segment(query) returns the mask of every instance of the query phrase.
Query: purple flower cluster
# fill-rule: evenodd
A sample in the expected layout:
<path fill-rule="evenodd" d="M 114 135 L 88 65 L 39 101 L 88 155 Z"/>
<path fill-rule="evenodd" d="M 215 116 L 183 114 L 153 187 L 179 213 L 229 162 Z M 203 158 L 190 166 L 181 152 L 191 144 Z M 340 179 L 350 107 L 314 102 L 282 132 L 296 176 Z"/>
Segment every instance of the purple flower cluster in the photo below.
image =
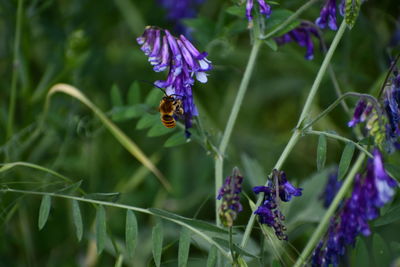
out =
<path fill-rule="evenodd" d="M 277 193 L 282 201 L 287 202 L 291 200 L 292 196 L 302 196 L 302 189 L 294 187 L 291 183 L 287 180 L 286 175 L 283 171 L 279 171 L 274 169 L 272 173 L 272 177 L 269 181 L 267 186 L 257 186 L 252 189 L 257 194 L 264 193 L 263 203 L 260 205 L 254 213 L 258 216 L 260 224 L 265 224 L 274 229 L 276 235 L 279 240 L 287 240 L 288 238 L 284 232 L 286 228 L 282 222 L 286 219 L 279 209 L 278 204 Z"/>
<path fill-rule="evenodd" d="M 382 156 L 378 149 L 373 150 L 373 159 L 369 159 L 367 163 L 366 170 L 364 175 L 358 174 L 356 175 L 353 189 L 351 197 L 346 200 L 336 216 L 331 220 L 326 239 L 322 240 L 314 251 L 312 259 L 312 266 L 327 266 L 330 264 L 337 266 L 341 257 L 343 256 L 346 250 L 346 246 L 354 246 L 356 237 L 361 234 L 367 236 L 372 233 L 367 222 L 374 219 L 379 216 L 379 209 L 391 200 L 394 194 L 394 189 L 398 183 L 388 175 L 384 168 L 383 163 Z"/>
<path fill-rule="evenodd" d="M 325 4 L 322 8 L 320 14 L 320 16 L 315 20 L 316 25 L 322 29 L 324 29 L 328 26 L 331 30 L 337 30 L 337 22 L 336 18 L 337 14 L 337 5 L 336 0 L 326 0 Z M 344 12 L 344 8 L 345 4 L 344 0 L 341 0 L 339 7 L 340 13 L 343 17 Z"/>
<path fill-rule="evenodd" d="M 187 34 L 190 32 L 181 22 L 182 19 L 188 18 L 192 18 L 196 16 L 196 7 L 201 4 L 205 0 L 157 0 L 167 11 L 167 19 L 175 23 L 177 32 Z"/>
<path fill-rule="evenodd" d="M 200 83 L 207 83 L 207 75 L 205 72 L 212 69 L 211 62 L 206 58 L 207 52 L 200 53 L 189 40 L 182 35 L 177 38 L 171 35 L 169 31 L 152 26 L 147 26 L 142 36 L 138 37 L 137 41 L 141 46 L 141 50 L 149 57 L 148 61 L 153 65 L 153 70 L 157 72 L 168 70 L 168 76 L 166 80 L 157 80 L 154 85 L 165 89 L 167 95 L 181 99 L 183 104 L 184 116 L 187 137 L 191 134 L 187 131 L 192 125 L 192 116 L 198 116 L 198 112 L 193 100 L 192 87 L 196 78 Z"/>
<path fill-rule="evenodd" d="M 324 207 L 327 208 L 329 207 L 337 193 L 340 189 L 342 185 L 342 182 L 338 180 L 337 173 L 337 171 L 333 171 L 335 172 L 330 173 L 324 190 L 320 197 L 324 201 L 323 204 Z"/>
<path fill-rule="evenodd" d="M 306 51 L 305 58 L 308 60 L 312 60 L 314 57 L 314 44 L 311 36 L 317 37 L 316 38 L 321 41 L 319 33 L 316 27 L 312 23 L 308 22 L 302 22 L 299 26 L 285 34 L 279 37 L 275 38 L 278 45 L 283 45 L 290 42 L 295 42 L 302 47 L 306 47 Z"/>
<path fill-rule="evenodd" d="M 355 108 L 352 120 L 348 124 L 349 127 L 353 127 L 362 122 L 366 122 L 366 128 L 371 136 L 375 138 L 375 143 L 382 149 L 384 149 L 388 152 L 392 152 L 400 148 L 399 138 L 400 136 L 400 75 L 396 73 L 390 80 L 389 83 L 384 92 L 383 99 L 380 101 L 376 101 L 375 106 L 363 99 L 359 100 Z"/>
<path fill-rule="evenodd" d="M 232 175 L 227 177 L 224 184 L 220 189 L 217 197 L 218 201 L 222 199 L 221 205 L 219 209 L 219 216 L 223 224 L 227 227 L 233 226 L 233 222 L 237 217 L 238 213 L 242 211 L 242 206 L 240 202 L 240 195 L 242 188 L 243 177 L 241 175 L 238 169 L 234 167 Z"/>
<path fill-rule="evenodd" d="M 248 20 L 249 24 L 249 28 L 251 28 L 253 25 L 253 20 L 252 11 L 254 3 L 253 2 L 255 1 L 251 0 L 247 0 L 246 7 L 246 16 Z M 259 10 L 260 13 L 268 18 L 271 14 L 271 7 L 263 0 L 258 0 Z"/>

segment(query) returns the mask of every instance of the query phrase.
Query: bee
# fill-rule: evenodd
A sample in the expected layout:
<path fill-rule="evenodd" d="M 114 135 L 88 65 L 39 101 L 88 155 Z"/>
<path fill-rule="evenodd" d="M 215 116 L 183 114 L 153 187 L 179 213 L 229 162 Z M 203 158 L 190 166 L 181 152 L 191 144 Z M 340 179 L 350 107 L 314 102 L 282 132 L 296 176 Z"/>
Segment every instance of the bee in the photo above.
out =
<path fill-rule="evenodd" d="M 182 107 L 182 103 L 181 99 L 176 98 L 172 95 L 167 95 L 165 92 L 165 95 L 160 102 L 159 109 L 161 121 L 165 127 L 170 128 L 174 128 L 176 125 L 176 121 L 174 117 L 175 115 L 180 116 L 184 115 L 184 111 Z"/>

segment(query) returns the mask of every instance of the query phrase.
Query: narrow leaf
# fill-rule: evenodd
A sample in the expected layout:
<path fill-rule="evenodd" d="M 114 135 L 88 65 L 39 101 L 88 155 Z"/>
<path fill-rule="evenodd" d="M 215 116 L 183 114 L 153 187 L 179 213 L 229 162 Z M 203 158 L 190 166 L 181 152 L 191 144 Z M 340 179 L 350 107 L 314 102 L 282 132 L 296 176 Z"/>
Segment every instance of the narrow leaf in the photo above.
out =
<path fill-rule="evenodd" d="M 149 105 L 150 106 L 157 106 L 157 108 L 159 104 L 161 99 L 162 99 L 164 93 L 160 90 L 158 88 L 154 87 L 151 92 L 147 95 L 145 102 L 145 104 Z"/>
<path fill-rule="evenodd" d="M 355 248 L 352 253 L 352 255 L 351 262 L 352 262 L 351 266 L 359 266 L 368 267 L 369 265 L 369 255 L 368 250 L 365 244 L 365 243 L 361 237 L 359 237 L 358 239 L 357 237 Z"/>
<path fill-rule="evenodd" d="M 120 193 L 118 192 L 114 192 L 116 193 L 96 193 L 88 194 L 84 195 L 84 198 L 96 200 L 103 201 L 114 202 L 118 201 L 120 197 Z"/>
<path fill-rule="evenodd" d="M 386 170 L 392 178 L 396 179 L 399 183 L 400 181 L 400 166 L 392 164 L 385 164 L 385 168 Z"/>
<path fill-rule="evenodd" d="M 114 84 L 111 89 L 111 97 L 112 105 L 115 106 L 123 106 L 123 102 L 121 92 L 118 86 Z"/>
<path fill-rule="evenodd" d="M 165 147 L 172 147 L 180 145 L 185 144 L 187 141 L 183 132 L 179 131 L 169 137 L 164 144 Z"/>
<path fill-rule="evenodd" d="M 157 223 L 157 225 L 153 228 L 152 233 L 152 251 L 155 264 L 158 267 L 160 267 L 161 262 L 161 258 L 163 242 L 163 228 L 161 223 Z"/>
<path fill-rule="evenodd" d="M 127 210 L 126 219 L 125 239 L 126 243 L 126 249 L 130 259 L 133 260 L 135 251 L 138 232 L 138 228 L 137 221 L 135 214 L 131 210 Z"/>
<path fill-rule="evenodd" d="M 385 213 L 376 220 L 373 223 L 374 227 L 387 225 L 395 222 L 400 221 L 400 204 L 398 204 L 392 207 Z"/>
<path fill-rule="evenodd" d="M 216 265 L 217 257 L 217 248 L 213 245 L 212 245 L 209 251 L 208 259 L 207 260 L 207 265 L 205 266 L 210 267 L 214 267 Z"/>
<path fill-rule="evenodd" d="M 72 200 L 72 210 L 73 222 L 76 230 L 76 234 L 78 241 L 81 241 L 83 233 L 83 226 L 81 213 L 78 201 L 76 200 Z"/>
<path fill-rule="evenodd" d="M 97 209 L 96 218 L 96 238 L 97 244 L 96 242 L 97 248 L 97 253 L 100 254 L 103 250 L 105 246 L 106 238 L 106 218 L 105 211 L 104 207 L 100 205 Z"/>
<path fill-rule="evenodd" d="M 276 41 L 273 39 L 266 39 L 268 40 L 264 40 L 264 42 L 266 45 L 272 49 L 272 51 L 276 52 L 278 50 L 278 46 Z"/>
<path fill-rule="evenodd" d="M 172 133 L 175 129 L 165 127 L 161 122 L 157 122 L 151 127 L 147 134 L 148 137 L 154 137 L 161 136 L 167 134 Z"/>
<path fill-rule="evenodd" d="M 349 167 L 354 153 L 355 147 L 353 143 L 347 143 L 343 151 L 339 165 L 338 170 L 338 178 L 339 180 L 343 179 L 343 178 L 347 171 Z"/>
<path fill-rule="evenodd" d="M 134 81 L 131 85 L 128 92 L 128 104 L 131 105 L 139 104 L 140 102 L 140 95 L 141 95 L 140 91 L 140 87 L 138 82 L 136 81 Z"/>
<path fill-rule="evenodd" d="M 317 170 L 320 171 L 324 168 L 326 160 L 327 146 L 327 141 L 325 135 L 320 134 L 318 143 L 317 152 Z"/>
<path fill-rule="evenodd" d="M 162 127 L 162 124 L 160 120 L 160 115 L 158 114 L 144 114 L 138 122 L 136 127 L 138 130 L 148 128 L 156 124 L 161 124 Z"/>
<path fill-rule="evenodd" d="M 191 231 L 186 228 L 183 227 L 181 231 L 179 242 L 178 261 L 178 265 L 179 267 L 183 267 L 187 266 L 187 264 L 189 253 L 191 238 Z"/>
<path fill-rule="evenodd" d="M 46 223 L 47 222 L 50 211 L 51 205 L 51 197 L 48 195 L 44 195 L 42 199 L 40 208 L 39 213 L 38 224 L 39 230 L 43 229 L 43 228 Z"/>

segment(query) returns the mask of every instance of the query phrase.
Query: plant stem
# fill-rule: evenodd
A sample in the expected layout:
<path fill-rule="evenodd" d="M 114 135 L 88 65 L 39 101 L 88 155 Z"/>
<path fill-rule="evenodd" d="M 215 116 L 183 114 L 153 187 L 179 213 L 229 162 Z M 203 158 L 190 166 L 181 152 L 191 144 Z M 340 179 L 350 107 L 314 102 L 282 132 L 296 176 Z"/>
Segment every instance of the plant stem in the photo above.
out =
<path fill-rule="evenodd" d="M 245 94 L 247 90 L 251 75 L 253 71 L 257 56 L 262 42 L 258 39 L 254 41 L 254 42 L 246 68 L 241 82 L 238 91 L 236 98 L 232 107 L 224 133 L 222 137 L 221 142 L 219 148 L 219 153 L 215 159 L 215 190 L 217 196 L 218 194 L 219 188 L 223 185 L 223 158 L 235 123 Z M 218 200 L 216 200 L 216 223 L 218 226 L 221 225 L 220 220 L 218 214 Z"/>
<path fill-rule="evenodd" d="M 343 20 L 341 25 L 336 34 L 329 49 L 321 66 L 319 70 L 315 80 L 308 96 L 297 124 L 296 128 L 300 128 L 301 125 L 304 120 L 307 116 L 311 108 L 311 105 L 317 92 L 323 77 L 334 53 L 338 44 L 344 33 L 346 28 L 346 24 L 345 20 Z"/>
<path fill-rule="evenodd" d="M 300 116 L 295 130 L 285 148 L 274 167 L 276 169 L 280 169 L 300 137 L 300 133 L 304 130 L 300 128 L 301 124 L 311 108 L 311 104 L 317 92 L 322 79 L 328 67 L 339 42 L 342 37 L 346 27 L 345 21 L 343 21 L 333 40 L 332 44 L 329 49 L 319 70 L 313 84 L 311 88 Z M 245 232 L 241 244 L 242 249 L 245 247 L 250 236 L 254 221 L 255 214 L 252 213 L 246 226 Z M 256 204 L 256 208 L 260 205 L 262 201 L 262 195 L 260 194 L 258 198 Z"/>
<path fill-rule="evenodd" d="M 260 36 L 260 39 L 267 39 L 274 36 L 277 33 L 283 29 L 287 26 L 298 17 L 302 13 L 306 10 L 313 4 L 320 0 L 311 0 L 307 2 L 302 6 L 295 12 L 290 16 L 282 23 L 280 25 L 270 32 L 263 36 Z"/>
<path fill-rule="evenodd" d="M 368 156 L 368 157 L 373 158 L 373 155 L 369 152 L 363 147 L 359 144 L 349 139 L 342 136 L 326 132 L 320 131 L 308 130 L 310 131 L 305 131 L 306 134 L 320 135 L 324 135 L 328 137 L 346 142 L 352 143 L 361 151 Z"/>
<path fill-rule="evenodd" d="M 22 28 L 23 0 L 18 0 L 17 12 L 16 25 L 14 45 L 14 50 L 12 71 L 11 88 L 11 92 L 9 102 L 9 106 L 7 126 L 7 130 L 6 135 L 8 140 L 12 136 L 13 132 L 14 117 L 15 111 L 16 100 L 17 92 L 17 88 L 18 72 L 20 61 L 19 63 L 20 49 L 20 43 Z"/>
<path fill-rule="evenodd" d="M 354 177 L 358 170 L 361 166 L 365 158 L 365 154 L 363 153 L 358 156 L 358 157 L 355 163 L 346 178 L 341 188 L 335 197 L 329 208 L 320 222 L 317 228 L 309 240 L 295 264 L 294 267 L 300 266 L 306 263 L 306 259 L 307 259 L 311 252 L 315 247 L 317 243 L 321 238 L 325 231 L 329 223 L 329 220 L 336 210 L 341 201 L 344 197 L 348 190 L 351 186 L 354 179 Z"/>

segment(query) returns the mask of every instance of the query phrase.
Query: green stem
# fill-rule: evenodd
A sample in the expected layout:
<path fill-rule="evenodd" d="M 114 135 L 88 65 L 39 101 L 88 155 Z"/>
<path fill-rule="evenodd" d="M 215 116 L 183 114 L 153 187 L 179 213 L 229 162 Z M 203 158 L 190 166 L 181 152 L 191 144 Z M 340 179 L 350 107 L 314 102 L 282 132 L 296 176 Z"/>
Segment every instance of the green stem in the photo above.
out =
<path fill-rule="evenodd" d="M 341 188 L 335 197 L 329 208 L 320 222 L 317 228 L 309 240 L 306 246 L 299 257 L 294 266 L 295 267 L 301 266 L 305 264 L 308 257 L 312 251 L 315 247 L 317 243 L 321 238 L 329 224 L 330 219 L 336 210 L 341 201 L 345 196 L 348 190 L 351 186 L 355 175 L 361 166 L 365 158 L 365 154 L 361 153 L 358 157 L 355 163 L 346 178 Z"/>
<path fill-rule="evenodd" d="M 304 120 L 308 115 L 309 111 L 310 111 L 312 102 L 317 92 L 321 82 L 323 78 L 327 68 L 329 65 L 332 57 L 336 49 L 338 44 L 344 33 L 346 28 L 346 23 L 344 19 L 333 40 L 331 45 L 319 70 L 315 80 L 308 96 L 297 124 L 296 128 L 300 128 L 301 125 Z"/>
<path fill-rule="evenodd" d="M 9 106 L 7 126 L 7 139 L 11 137 L 13 133 L 13 129 L 15 109 L 17 92 L 17 85 L 18 75 L 19 63 L 20 43 L 22 28 L 23 0 L 18 0 L 17 14 L 16 23 L 15 37 L 14 44 L 13 67 L 11 85 L 11 92 L 9 102 L 10 100 Z"/>
<path fill-rule="evenodd" d="M 368 157 L 373 158 L 373 155 L 367 150 L 359 144 L 345 137 L 330 133 L 321 131 L 307 130 L 309 131 L 305 131 L 306 134 L 319 135 L 324 135 L 331 138 L 350 143 L 353 143 L 357 148 L 368 156 Z"/>
<path fill-rule="evenodd" d="M 223 185 L 223 158 L 235 123 L 245 94 L 247 90 L 251 75 L 253 71 L 258 53 L 262 42 L 257 39 L 253 44 L 249 59 L 245 70 L 244 75 L 240 84 L 236 98 L 232 107 L 224 133 L 222 137 L 221 142 L 219 148 L 219 153 L 215 159 L 215 190 L 217 196 L 218 194 L 219 188 Z M 220 220 L 218 214 L 218 206 L 219 201 L 216 199 L 216 223 L 218 226 L 221 225 Z"/>
<path fill-rule="evenodd" d="M 301 124 L 305 118 L 311 108 L 311 104 L 317 92 L 322 79 L 328 67 L 339 42 L 343 35 L 347 24 L 343 21 L 333 40 L 332 44 L 329 49 L 320 68 L 308 95 L 300 117 L 297 124 L 296 129 L 291 137 L 289 141 L 274 167 L 276 169 L 280 169 L 300 137 L 301 130 L 300 129 Z M 255 214 L 252 213 L 246 226 L 245 232 L 241 244 L 242 249 L 245 247 L 250 236 L 254 221 Z M 256 206 L 258 206 L 261 204 L 263 198 L 261 194 L 257 199 Z"/>
<path fill-rule="evenodd" d="M 282 23 L 272 31 L 263 36 L 260 36 L 260 39 L 267 39 L 274 36 L 276 34 L 280 31 L 284 29 L 286 27 L 297 18 L 301 14 L 306 10 L 312 5 L 319 0 L 310 0 L 298 9 L 297 10 L 297 11 L 290 16 Z"/>
<path fill-rule="evenodd" d="M 221 247 L 218 243 L 213 240 L 210 236 L 194 227 L 181 221 L 158 214 L 154 213 L 147 209 L 121 204 L 103 201 L 80 197 L 48 192 L 41 192 L 37 191 L 23 190 L 8 188 L 1 188 L 0 192 L 5 192 L 3 193 L 9 192 L 25 194 L 36 195 L 44 196 L 45 195 L 53 197 L 76 200 L 81 202 L 85 202 L 95 204 L 128 210 L 130 210 L 156 216 L 175 223 L 187 228 L 199 236 L 212 245 L 216 246 L 217 248 L 223 256 L 232 261 L 231 255 Z"/>

